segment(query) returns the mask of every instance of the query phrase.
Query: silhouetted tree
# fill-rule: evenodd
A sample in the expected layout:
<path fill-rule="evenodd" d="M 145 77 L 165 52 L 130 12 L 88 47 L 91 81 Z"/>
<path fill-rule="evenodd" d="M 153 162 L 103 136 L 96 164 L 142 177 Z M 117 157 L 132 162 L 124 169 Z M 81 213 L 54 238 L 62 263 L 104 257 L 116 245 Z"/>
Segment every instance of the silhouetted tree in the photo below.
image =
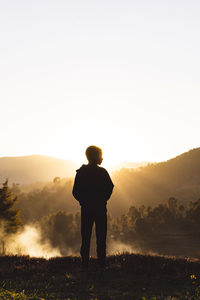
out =
<path fill-rule="evenodd" d="M 21 227 L 22 223 L 20 216 L 20 209 L 15 209 L 14 206 L 17 200 L 17 196 L 14 196 L 10 190 L 8 186 L 8 180 L 6 180 L 3 184 L 3 186 L 0 190 L 0 223 L 2 239 L 1 241 L 2 243 L 2 251 L 4 255 L 5 249 L 5 242 L 8 235 L 16 233 L 20 227 Z"/>
<path fill-rule="evenodd" d="M 50 241 L 52 247 L 59 248 L 60 251 L 62 255 L 66 255 L 68 254 L 70 249 L 75 249 L 77 246 L 79 242 L 79 236 L 77 233 L 78 229 L 81 230 L 78 228 L 80 221 L 80 215 L 77 214 L 75 215 L 61 211 L 58 211 L 58 212 L 43 218 L 42 222 L 41 223 L 41 228 L 42 236 L 43 240 L 47 240 Z"/>
<path fill-rule="evenodd" d="M 8 186 L 8 180 L 7 180 L 3 183 L 3 187 L 0 190 L 0 221 L 4 228 L 4 232 L 8 234 L 12 233 L 16 233 L 19 228 L 22 224 L 22 222 L 20 216 L 20 209 L 14 209 L 14 206 L 17 200 L 17 196 L 14 196 L 10 190 Z"/>

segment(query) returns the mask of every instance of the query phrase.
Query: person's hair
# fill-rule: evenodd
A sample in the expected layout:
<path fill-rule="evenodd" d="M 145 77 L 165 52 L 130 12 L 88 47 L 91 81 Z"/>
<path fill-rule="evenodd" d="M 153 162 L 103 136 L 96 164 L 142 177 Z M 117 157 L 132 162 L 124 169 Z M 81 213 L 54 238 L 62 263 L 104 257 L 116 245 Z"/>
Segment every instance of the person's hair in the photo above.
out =
<path fill-rule="evenodd" d="M 85 153 L 87 158 L 90 163 L 96 162 L 101 155 L 102 157 L 102 149 L 96 146 L 92 145 L 93 146 L 90 146 L 87 148 Z"/>

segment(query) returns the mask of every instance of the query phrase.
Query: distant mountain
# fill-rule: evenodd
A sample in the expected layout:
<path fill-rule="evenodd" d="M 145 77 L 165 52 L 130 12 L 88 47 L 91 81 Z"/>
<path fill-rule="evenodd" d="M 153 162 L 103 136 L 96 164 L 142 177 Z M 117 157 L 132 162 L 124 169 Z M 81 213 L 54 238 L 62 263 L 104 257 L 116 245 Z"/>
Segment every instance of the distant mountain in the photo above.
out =
<path fill-rule="evenodd" d="M 167 161 L 159 163 L 150 163 L 145 166 L 140 166 L 136 168 L 130 168 L 131 164 L 127 163 L 128 168 L 123 168 L 120 170 L 113 172 L 111 176 L 115 186 L 113 195 L 109 203 L 112 213 L 120 214 L 128 209 L 132 205 L 155 205 L 167 201 L 169 197 L 174 197 L 183 202 L 197 201 L 200 197 L 200 148 L 196 148 Z M 56 176 L 63 178 L 70 177 L 74 177 L 77 166 L 69 161 L 55 158 L 37 155 L 18 157 L 8 157 L 0 158 L 0 183 L 9 177 L 9 183 L 30 184 L 37 182 L 43 182 L 52 181 Z M 133 164 L 132 166 L 137 166 Z"/>
<path fill-rule="evenodd" d="M 62 178 L 65 177 L 74 177 L 75 171 L 79 166 L 73 163 L 69 160 L 64 160 L 52 157 L 45 156 L 41 155 L 30 155 L 32 156 L 10 157 L 0 157 L 0 183 L 4 181 L 7 177 L 9 180 L 9 184 L 16 183 L 23 184 L 31 184 L 37 182 L 44 182 L 51 181 L 57 176 Z M 111 170 L 118 170 L 122 168 L 136 168 L 148 164 L 144 162 L 140 163 L 126 162 L 118 165 Z"/>
<path fill-rule="evenodd" d="M 122 169 L 114 173 L 113 174 L 113 180 L 116 187 L 115 191 L 116 207 L 118 210 L 123 209 L 126 205 L 127 209 L 131 205 L 153 205 L 167 201 L 169 197 L 174 197 L 184 202 L 197 201 L 200 197 L 200 148 L 191 150 L 165 162 L 149 164 L 146 166 L 135 169 Z M 111 204 L 114 208 L 114 203 Z"/>
<path fill-rule="evenodd" d="M 145 166 L 149 164 L 149 162 L 123 162 L 119 164 L 114 166 L 112 169 L 115 170 L 119 170 L 125 168 L 131 168 L 135 169 L 136 168 Z"/>
<path fill-rule="evenodd" d="M 4 157 L 0 158 L 0 182 L 3 182 L 7 177 L 9 180 L 9 184 L 15 183 L 24 184 L 29 184 L 34 182 L 45 181 L 52 181 L 56 176 L 61 177 L 71 177 L 75 175 L 75 171 L 77 166 L 68 160 L 64 160 L 46 156 L 38 155 L 30 155 L 32 156 L 10 157 Z"/>

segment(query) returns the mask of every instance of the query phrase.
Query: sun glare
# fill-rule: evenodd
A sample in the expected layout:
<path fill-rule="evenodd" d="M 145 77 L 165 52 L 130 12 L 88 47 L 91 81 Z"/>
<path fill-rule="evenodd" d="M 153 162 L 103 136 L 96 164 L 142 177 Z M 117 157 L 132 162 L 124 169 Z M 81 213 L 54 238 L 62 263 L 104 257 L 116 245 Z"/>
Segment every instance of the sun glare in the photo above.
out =
<path fill-rule="evenodd" d="M 69 159 L 73 161 L 74 163 L 79 165 L 83 164 L 87 164 L 87 159 L 85 155 L 85 151 L 87 147 L 91 145 L 95 145 L 99 147 L 103 150 L 103 159 L 102 166 L 106 167 L 107 168 L 111 168 L 123 162 L 123 158 L 120 155 L 120 151 L 116 151 L 116 148 L 112 149 L 109 145 L 105 145 L 100 143 L 89 143 L 86 145 L 79 145 L 78 150 L 76 146 L 74 149 L 74 151 L 68 152 L 66 156 L 66 152 L 64 155 L 62 155 L 57 154 L 56 156 L 65 159 Z"/>
<path fill-rule="evenodd" d="M 66 153 L 62 155 L 61 154 L 62 158 L 73 160 L 72 161 L 78 165 L 87 164 L 87 160 L 85 155 L 85 151 L 88 146 L 93 145 L 97 146 L 101 148 L 103 152 L 103 160 L 102 165 L 103 167 L 111 169 L 127 160 L 127 157 L 129 158 L 130 156 L 130 161 L 136 161 L 136 160 L 133 153 L 132 153 L 127 156 L 126 154 L 124 148 L 123 150 L 123 145 L 115 145 L 110 142 L 105 141 L 101 143 L 93 142 L 94 141 L 82 144 L 84 143 L 78 145 L 74 145 L 74 148 L 70 149 L 68 149 L 67 153 Z"/>
<path fill-rule="evenodd" d="M 73 128 L 73 132 L 68 133 L 68 137 L 62 141 L 62 145 L 53 149 L 51 154 L 56 157 L 64 159 L 71 160 L 78 165 L 87 164 L 85 153 L 87 147 L 93 145 L 97 146 L 101 148 L 103 152 L 103 159 L 102 166 L 109 169 L 114 167 L 126 161 L 130 161 L 135 162 L 137 161 L 135 145 L 132 145 L 129 138 L 124 134 L 126 133 L 119 132 L 113 129 L 105 128 L 104 127 L 100 129 L 94 128 L 88 126 L 84 128 L 80 126 L 80 128 L 74 129 Z M 68 142 L 72 140 L 74 142 Z M 127 143 L 129 146 L 127 147 Z"/>

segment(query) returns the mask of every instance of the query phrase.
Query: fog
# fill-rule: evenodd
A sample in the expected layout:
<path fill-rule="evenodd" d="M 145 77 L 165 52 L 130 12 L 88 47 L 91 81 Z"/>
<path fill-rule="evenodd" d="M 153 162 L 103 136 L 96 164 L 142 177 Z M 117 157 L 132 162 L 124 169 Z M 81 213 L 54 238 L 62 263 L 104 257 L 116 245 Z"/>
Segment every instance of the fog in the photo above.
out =
<path fill-rule="evenodd" d="M 22 255 L 28 255 L 32 257 L 42 257 L 46 258 L 55 257 L 61 256 L 59 249 L 51 247 L 50 243 L 48 241 L 42 242 L 41 237 L 41 233 L 39 229 L 39 228 L 33 226 L 27 225 L 26 225 L 21 233 L 14 235 L 10 237 L 6 240 L 5 250 L 7 254 Z"/>
<path fill-rule="evenodd" d="M 42 238 L 42 234 L 40 228 L 36 225 L 26 225 L 23 230 L 19 233 L 11 236 L 5 240 L 4 250 L 6 254 L 11 255 L 27 255 L 31 257 L 42 257 L 48 259 L 54 257 L 61 257 L 62 255 L 59 249 L 52 246 L 50 241 Z M 108 244 L 107 251 L 108 255 L 114 255 L 126 252 L 133 253 L 138 253 L 142 250 L 137 249 L 132 246 L 122 242 L 118 241 L 114 241 L 110 240 Z M 65 256 L 78 256 L 80 252 L 75 249 L 67 248 L 66 246 L 65 252 Z M 91 246 L 91 254 L 95 255 L 95 242 L 93 236 Z"/>

